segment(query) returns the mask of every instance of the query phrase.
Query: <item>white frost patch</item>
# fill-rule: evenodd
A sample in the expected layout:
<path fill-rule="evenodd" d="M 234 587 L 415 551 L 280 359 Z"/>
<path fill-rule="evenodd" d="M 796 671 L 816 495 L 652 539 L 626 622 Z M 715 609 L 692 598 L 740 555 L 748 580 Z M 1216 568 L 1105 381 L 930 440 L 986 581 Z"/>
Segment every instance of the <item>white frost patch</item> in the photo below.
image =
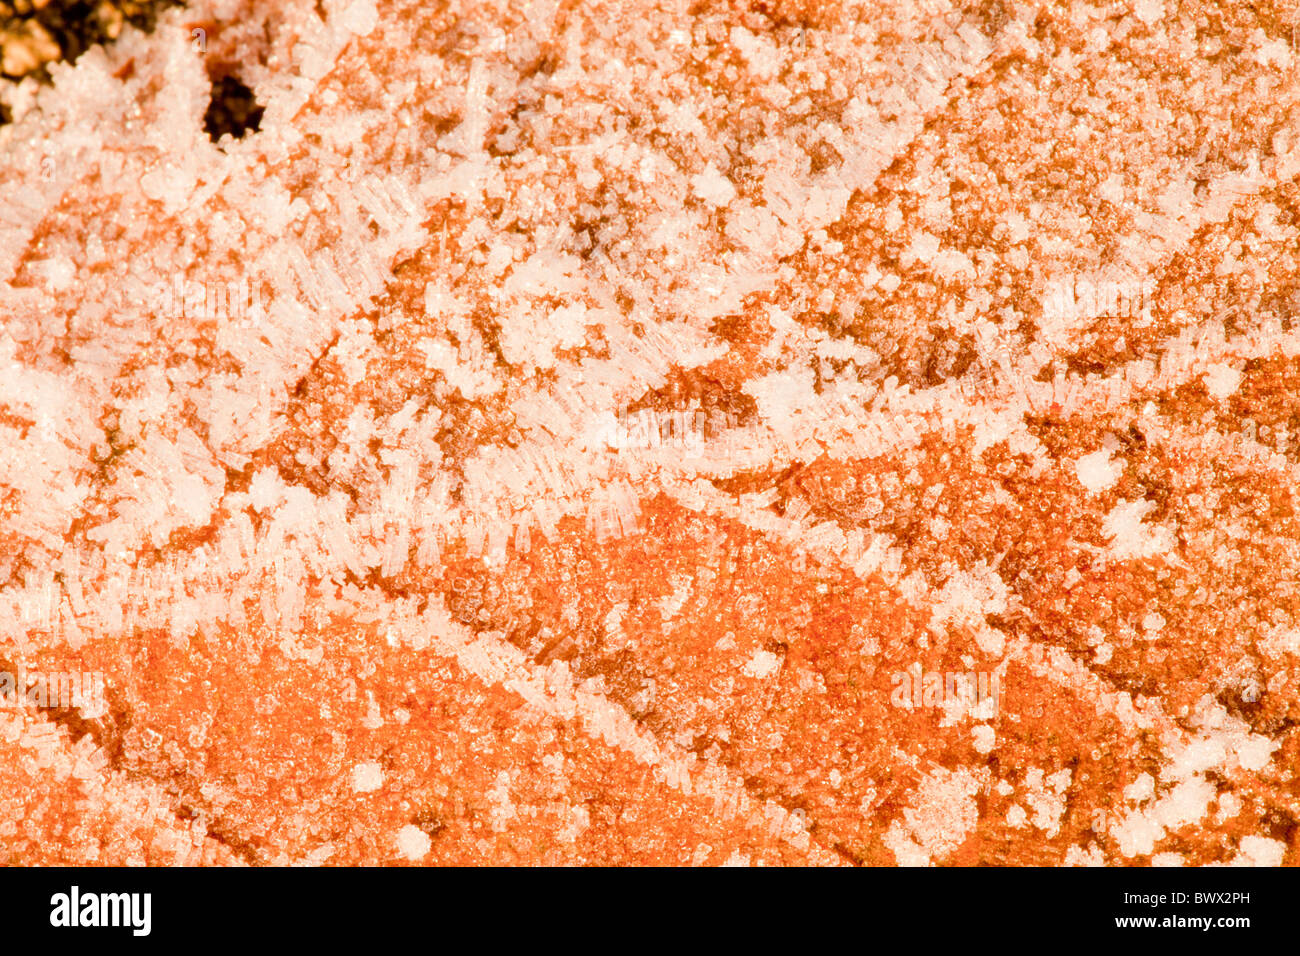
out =
<path fill-rule="evenodd" d="M 372 32 L 377 22 L 378 14 L 374 0 L 354 0 L 343 12 L 340 22 L 344 29 L 359 36 L 366 36 Z"/>
<path fill-rule="evenodd" d="M 1156 506 L 1154 502 L 1144 499 L 1133 501 L 1119 501 L 1103 520 L 1102 532 L 1110 541 L 1110 555 L 1117 560 L 1139 559 L 1157 556 L 1172 551 L 1176 544 L 1173 533 L 1165 526 L 1144 524 L 1143 520 Z"/>
<path fill-rule="evenodd" d="M 1273 750 L 1277 748 L 1279 744 L 1261 735 L 1252 734 L 1235 745 L 1235 752 L 1237 761 L 1242 768 L 1251 771 L 1261 770 L 1268 764 Z"/>
<path fill-rule="evenodd" d="M 1153 776 L 1148 773 L 1142 773 L 1134 782 L 1124 789 L 1123 794 L 1125 799 L 1132 803 L 1140 803 L 1154 796 L 1155 789 Z"/>
<path fill-rule="evenodd" d="M 765 650 L 758 650 L 743 667 L 743 673 L 748 676 L 759 679 L 764 679 L 772 676 L 779 670 L 781 661 L 780 656 Z"/>
<path fill-rule="evenodd" d="M 980 780 L 968 770 L 949 771 L 940 767 L 923 780 L 915 793 L 913 805 L 903 811 L 903 820 L 894 820 L 882 841 L 895 855 L 898 864 L 904 866 L 929 866 L 937 856 L 942 858 L 958 848 L 978 823 L 978 809 L 974 796 L 980 786 Z"/>
<path fill-rule="evenodd" d="M 1230 770 L 1235 766 L 1257 769 L 1266 765 L 1277 744 L 1267 738 L 1251 733 L 1247 724 L 1229 715 L 1211 696 L 1199 701 L 1193 717 L 1198 734 L 1169 748 L 1169 761 L 1160 774 L 1162 784 L 1172 787 L 1155 800 L 1156 782 L 1149 774 L 1140 775 L 1124 792 L 1125 799 L 1136 806 L 1110 829 L 1124 857 L 1151 854 L 1157 842 L 1169 832 L 1200 823 L 1218 799 L 1216 818 L 1221 823 L 1240 811 L 1240 801 L 1232 794 L 1218 795 L 1216 785 L 1206 778 L 1207 772 Z"/>
<path fill-rule="evenodd" d="M 1200 820 L 1205 816 L 1217 792 L 1215 785 L 1206 779 L 1197 776 L 1178 784 L 1164 797 L 1153 806 L 1151 811 L 1159 823 L 1170 831 Z"/>
<path fill-rule="evenodd" d="M 903 251 L 900 260 L 904 267 L 909 267 L 917 263 L 929 264 L 935 257 L 940 250 L 940 240 L 935 236 L 922 230 L 913 239 L 907 248 Z"/>
<path fill-rule="evenodd" d="M 995 658 L 1000 657 L 1004 649 L 1005 636 L 987 624 L 987 615 L 1004 613 L 1008 606 L 1008 589 L 998 572 L 984 560 L 963 571 L 949 562 L 949 575 L 932 603 L 930 626 L 938 632 L 951 622 L 974 630 L 977 644 L 983 652 Z"/>
<path fill-rule="evenodd" d="M 691 179 L 691 185 L 694 192 L 698 197 L 711 205 L 720 207 L 728 205 L 736 196 L 736 191 L 729 179 L 711 163 L 704 171 Z"/>
<path fill-rule="evenodd" d="M 1214 816 L 1214 822 L 1220 825 L 1234 818 L 1240 814 L 1243 808 L 1242 800 L 1235 793 L 1230 792 L 1219 795 L 1218 804 Z"/>
<path fill-rule="evenodd" d="M 1256 28 L 1251 39 L 1253 47 L 1250 54 L 1251 59 L 1262 66 L 1269 67 L 1284 67 L 1291 63 L 1293 58 L 1293 51 L 1286 39 L 1280 38 L 1269 41 L 1261 29 Z"/>
<path fill-rule="evenodd" d="M 664 620 L 670 620 L 676 617 L 679 612 L 689 599 L 694 585 L 694 579 L 688 575 L 675 575 L 672 579 L 674 590 L 672 594 L 661 599 L 658 603 L 658 607 Z"/>
<path fill-rule="evenodd" d="M 1271 657 L 1280 657 L 1284 655 L 1293 655 L 1300 656 L 1300 628 L 1277 625 L 1270 629 L 1265 636 L 1259 643 L 1260 650 Z"/>
<path fill-rule="evenodd" d="M 1206 695 L 1196 706 L 1195 719 L 1200 731 L 1200 735 L 1170 750 L 1170 765 L 1161 775 L 1173 781 L 1179 781 L 1207 771 L 1238 767 L 1250 771 L 1259 770 L 1266 766 L 1273 752 L 1280 744 L 1262 735 L 1254 734 L 1245 722 L 1233 717 L 1213 697 Z"/>
<path fill-rule="evenodd" d="M 975 726 L 972 730 L 973 744 L 976 751 L 982 754 L 989 754 L 993 749 L 996 742 L 996 734 L 992 727 L 985 724 Z"/>
<path fill-rule="evenodd" d="M 1109 177 L 1100 183 L 1098 187 L 1098 195 L 1110 203 L 1117 204 L 1121 203 L 1125 197 L 1123 176 L 1118 173 L 1112 173 Z"/>
<path fill-rule="evenodd" d="M 1028 791 L 1024 800 L 1035 813 L 1032 822 L 1034 826 L 1045 831 L 1048 838 L 1055 837 L 1060 829 L 1060 824 L 1066 809 L 1066 792 L 1071 781 L 1071 772 L 1066 768 L 1049 775 L 1039 768 L 1029 770 L 1026 776 L 1026 784 Z"/>
<path fill-rule="evenodd" d="M 1134 9 L 1136 15 L 1142 22 L 1148 26 L 1164 17 L 1165 13 L 1162 0 L 1137 0 Z"/>
<path fill-rule="evenodd" d="M 1215 785 L 1199 775 L 1194 775 L 1178 784 L 1164 796 L 1142 809 L 1135 809 L 1123 817 L 1111 829 L 1111 835 L 1119 844 L 1120 852 L 1127 857 L 1151 854 L 1156 844 L 1169 832 L 1202 820 L 1216 795 Z M 1131 800 L 1147 798 L 1151 792 L 1153 784 L 1149 775 L 1143 775 L 1136 783 L 1125 790 L 1125 797 Z"/>
<path fill-rule="evenodd" d="M 571 844 L 575 843 L 577 839 L 590 825 L 590 815 L 588 809 L 584 806 L 580 805 L 572 808 L 563 826 L 559 831 L 557 835 L 560 842 Z"/>
<path fill-rule="evenodd" d="M 1067 850 L 1064 865 L 1074 867 L 1101 867 L 1106 865 L 1105 855 L 1099 847 L 1091 847 L 1086 851 L 1077 846 L 1072 846 Z"/>
<path fill-rule="evenodd" d="M 817 398 L 814 388 L 814 376 L 811 368 L 791 368 L 774 372 L 763 377 L 751 379 L 743 385 L 743 390 L 754 398 L 761 416 L 780 437 L 789 438 L 794 436 L 796 418 L 802 410 L 816 406 Z"/>
<path fill-rule="evenodd" d="M 1212 366 L 1204 373 L 1203 380 L 1210 395 L 1217 400 L 1223 400 L 1236 392 L 1242 380 L 1242 373 L 1231 366 L 1224 364 L 1217 364 Z"/>
<path fill-rule="evenodd" d="M 1277 867 L 1281 865 L 1285 854 L 1286 845 L 1280 841 L 1258 836 L 1247 836 L 1241 840 L 1239 853 L 1232 861 L 1233 866 Z"/>
<path fill-rule="evenodd" d="M 1076 463 L 1076 472 L 1078 479 L 1091 495 L 1096 495 L 1112 487 L 1123 473 L 1123 464 L 1113 461 L 1109 450 L 1103 449 L 1080 458 Z"/>
<path fill-rule="evenodd" d="M 363 793 L 376 791 L 381 787 L 384 779 L 382 769 L 377 763 L 369 762 L 356 765 L 352 771 L 352 785 L 354 792 Z"/>
<path fill-rule="evenodd" d="M 417 861 L 425 857 L 431 850 L 431 838 L 416 825 L 408 824 L 399 830 L 397 836 L 397 843 L 400 853 L 408 860 Z"/>
<path fill-rule="evenodd" d="M 1121 853 L 1127 857 L 1151 853 L 1157 840 L 1164 836 L 1164 830 L 1158 823 L 1143 813 L 1134 813 L 1126 817 L 1115 827 L 1111 831 L 1111 836 L 1118 841 Z"/>

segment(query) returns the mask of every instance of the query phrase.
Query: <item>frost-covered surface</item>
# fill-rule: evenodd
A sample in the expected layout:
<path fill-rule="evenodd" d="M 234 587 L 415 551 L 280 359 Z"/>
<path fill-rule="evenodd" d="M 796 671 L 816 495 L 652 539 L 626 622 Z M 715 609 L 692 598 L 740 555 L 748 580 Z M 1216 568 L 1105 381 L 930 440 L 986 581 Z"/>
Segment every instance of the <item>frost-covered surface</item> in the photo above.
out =
<path fill-rule="evenodd" d="M 105 675 L 108 714 L 12 705 L 0 711 L 0 847 L 16 862 L 386 863 L 1296 863 L 1300 644 L 1300 443 L 1300 106 L 1289 7 L 1141 2 L 1130 16 L 1083 4 L 893 3 L 211 2 L 166 14 L 149 37 L 134 33 L 2 94 L 15 119 L 0 139 L 0 666 Z M 266 108 L 258 131 L 212 143 L 202 127 L 213 76 L 236 73 Z M 918 675 L 905 707 L 890 693 L 903 673 Z M 996 696 L 968 707 L 962 681 Z"/>

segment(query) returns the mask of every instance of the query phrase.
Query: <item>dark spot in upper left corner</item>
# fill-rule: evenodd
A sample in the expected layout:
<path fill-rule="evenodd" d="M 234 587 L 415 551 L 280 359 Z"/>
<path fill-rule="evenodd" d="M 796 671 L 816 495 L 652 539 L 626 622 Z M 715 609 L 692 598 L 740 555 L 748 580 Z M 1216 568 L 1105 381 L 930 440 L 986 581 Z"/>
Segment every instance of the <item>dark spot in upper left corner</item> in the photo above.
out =
<path fill-rule="evenodd" d="M 168 9 L 181 5 L 182 0 L 34 0 L 0 3 L 0 36 L 5 52 L 3 74 L 14 81 L 30 76 L 43 83 L 50 80 L 49 66 L 56 62 L 74 63 L 89 47 L 114 43 L 128 24 L 147 33 L 154 31 L 158 16 Z"/>

